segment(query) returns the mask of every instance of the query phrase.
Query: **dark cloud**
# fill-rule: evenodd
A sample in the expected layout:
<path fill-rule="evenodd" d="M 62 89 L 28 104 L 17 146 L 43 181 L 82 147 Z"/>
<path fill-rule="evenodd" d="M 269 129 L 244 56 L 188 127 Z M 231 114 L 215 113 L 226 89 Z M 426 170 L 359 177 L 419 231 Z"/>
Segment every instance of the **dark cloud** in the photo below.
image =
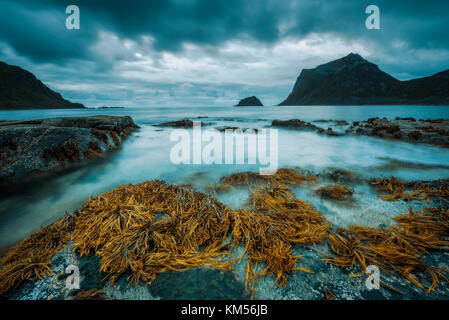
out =
<path fill-rule="evenodd" d="M 365 9 L 372 1 L 355 1 L 341 0 L 325 1 L 225 0 L 141 0 L 128 1 L 120 0 L 78 0 L 69 2 L 81 8 L 82 26 L 81 31 L 71 32 L 64 29 L 65 13 L 65 6 L 69 4 L 59 0 L 30 0 L 22 2 L 6 0 L 2 5 L 0 16 L 1 36 L 20 52 L 34 58 L 51 60 L 60 57 L 83 57 L 87 46 L 96 40 L 98 29 L 106 29 L 122 37 L 135 38 L 145 34 L 155 37 L 155 48 L 162 50 L 179 50 L 183 42 L 213 45 L 217 45 L 229 39 L 248 37 L 261 42 L 272 43 L 287 35 L 304 36 L 312 32 L 331 32 L 344 37 L 365 37 L 382 45 L 392 39 L 402 39 L 414 47 L 449 48 L 449 41 L 446 32 L 449 28 L 449 20 L 446 15 L 449 10 L 449 2 L 433 0 L 425 1 L 402 1 L 380 0 L 374 2 L 381 8 L 382 30 L 376 33 L 364 29 Z M 281 25 L 285 25 L 285 30 L 280 30 Z"/>
<path fill-rule="evenodd" d="M 123 80 L 117 73 L 117 65 L 123 61 L 136 62 L 135 52 L 139 52 L 152 57 L 156 69 L 164 53 L 180 54 L 184 49 L 184 44 L 189 43 L 200 47 L 212 59 L 224 59 L 220 50 L 227 42 L 237 40 L 249 46 L 273 47 L 288 38 L 305 39 L 313 34 L 331 35 L 332 38 L 369 47 L 370 59 L 386 71 L 398 77 L 407 78 L 427 75 L 449 68 L 449 38 L 446 33 L 449 28 L 449 1 L 433 0 L 422 1 L 362 0 L 309 0 L 128 0 L 30 0 L 24 1 L 2 0 L 0 7 L 0 59 L 8 59 L 22 63 L 32 71 L 37 71 L 51 83 L 61 83 L 75 81 L 94 84 L 100 81 L 109 87 L 110 99 L 145 99 L 142 91 L 150 85 L 146 82 L 133 82 L 134 88 L 127 83 L 120 91 L 116 89 Z M 207 102 L 210 97 L 229 100 L 233 95 L 250 94 L 254 91 L 263 95 L 263 89 L 258 82 L 251 87 L 238 90 L 239 86 L 225 83 L 218 90 L 204 86 L 196 87 Z M 71 4 L 78 5 L 81 11 L 81 30 L 70 31 L 65 28 L 65 7 Z M 365 8 L 372 3 L 378 5 L 381 12 L 381 30 L 366 30 L 365 25 Z M 180 92 L 176 84 L 169 84 L 170 90 L 162 83 L 151 83 L 153 96 L 179 96 Z M 107 93 L 95 93 L 73 89 L 60 89 L 73 97 L 87 99 L 94 97 L 99 100 L 107 97 Z M 322 57 L 313 58 L 313 51 L 310 56 L 296 57 L 305 64 L 296 66 L 295 55 L 289 60 L 295 73 L 307 63 L 307 67 L 312 67 L 315 62 L 325 62 Z M 291 87 L 273 87 L 273 94 L 268 99 L 280 101 Z M 237 53 L 235 62 L 231 64 L 232 57 L 227 56 L 221 65 L 235 68 L 242 63 Z M 123 48 L 123 39 L 134 40 L 133 49 Z M 265 63 L 277 65 L 268 52 Z M 142 66 L 131 64 L 126 71 L 134 71 Z M 149 44 L 142 40 L 143 35 L 150 37 L 154 40 Z M 195 51 L 188 60 L 195 62 Z M 295 76 L 288 74 L 293 85 Z M 203 70 L 206 74 L 215 71 Z M 120 93 L 113 96 L 114 90 Z"/>

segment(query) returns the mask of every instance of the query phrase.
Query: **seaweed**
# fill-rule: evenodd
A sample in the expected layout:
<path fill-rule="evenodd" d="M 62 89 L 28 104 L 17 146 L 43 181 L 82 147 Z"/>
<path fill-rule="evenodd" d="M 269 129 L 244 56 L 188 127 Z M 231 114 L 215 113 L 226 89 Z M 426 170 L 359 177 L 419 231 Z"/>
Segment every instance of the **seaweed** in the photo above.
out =
<path fill-rule="evenodd" d="M 301 271 L 313 273 L 311 270 L 299 267 L 295 267 L 301 255 L 293 255 L 292 244 L 298 244 L 307 245 L 323 241 L 326 237 L 330 224 L 313 206 L 308 203 L 295 198 L 287 186 L 278 184 L 276 185 L 256 187 L 251 194 L 247 204 L 251 206 L 251 210 L 238 210 L 234 212 L 234 223 L 232 237 L 236 247 L 241 242 L 244 246 L 244 253 L 248 253 L 248 262 L 246 268 L 245 288 L 250 283 L 252 295 L 257 278 L 272 273 L 278 286 L 286 285 L 288 275 L 295 271 Z M 257 272 L 258 265 L 263 263 L 265 267 L 261 272 Z"/>
<path fill-rule="evenodd" d="M 286 185 L 260 186 L 254 190 L 248 201 L 252 208 L 233 211 L 209 196 L 186 187 L 173 186 L 157 180 L 135 185 L 126 185 L 87 201 L 80 211 L 72 237 L 73 242 L 81 255 L 87 254 L 93 249 L 101 260 L 100 272 L 106 272 L 113 283 L 118 276 L 129 272 L 128 281 L 137 283 L 141 280 L 150 283 L 161 273 L 167 271 L 179 271 L 202 266 L 232 271 L 233 264 L 243 257 L 231 258 L 242 244 L 248 257 L 245 287 L 251 282 L 251 291 L 257 278 L 262 275 L 273 274 L 278 285 L 285 285 L 287 275 L 296 270 L 311 271 L 303 268 L 295 268 L 298 257 L 293 254 L 292 243 L 308 244 L 319 242 L 325 239 L 329 224 L 312 205 L 295 198 Z M 257 266 L 262 263 L 266 264 L 262 272 L 257 272 Z"/>
<path fill-rule="evenodd" d="M 307 175 L 301 174 L 293 169 L 283 168 L 277 170 L 275 174 L 269 175 L 261 175 L 257 173 L 251 172 L 238 172 L 221 178 L 219 184 L 214 187 L 214 190 L 218 192 L 221 191 L 230 189 L 234 186 L 248 186 L 264 184 L 279 183 L 287 184 L 292 185 L 302 185 L 308 181 L 317 182 L 317 177 L 311 174 Z"/>
<path fill-rule="evenodd" d="M 1 270 L 0 271 L 0 296 L 6 294 L 9 290 L 17 287 L 24 281 L 33 278 L 37 278 L 42 279 L 42 277 L 53 273 L 51 267 L 52 263 L 50 259 L 55 254 L 62 248 L 63 244 L 69 240 L 71 231 L 74 225 L 74 215 L 67 215 L 46 227 L 42 227 L 40 232 L 31 234 L 11 248 L 7 253 L 0 261 Z"/>
<path fill-rule="evenodd" d="M 421 200 L 425 198 L 424 197 L 421 192 L 412 192 L 408 193 L 404 192 L 406 187 L 404 182 L 394 177 L 388 178 L 384 178 L 380 179 L 372 178 L 370 181 L 371 185 L 376 185 L 379 191 L 385 191 L 391 194 L 385 194 L 380 196 L 381 199 L 391 201 L 401 199 L 405 201 L 417 199 L 417 200 Z"/>
<path fill-rule="evenodd" d="M 119 135 L 116 131 L 111 131 L 109 132 L 116 147 L 119 147 L 121 145 L 121 141 Z"/>
<path fill-rule="evenodd" d="M 326 286 L 323 286 L 323 294 L 326 300 L 335 300 L 335 296 L 333 294 L 335 294 L 335 290 L 332 290 L 332 295 L 328 290 Z"/>
<path fill-rule="evenodd" d="M 175 186 L 157 180 L 135 185 L 124 185 L 88 201 L 80 210 L 72 238 L 77 249 L 81 255 L 88 254 L 92 248 L 101 259 L 101 271 L 107 273 L 112 282 L 123 273 L 130 272 L 129 280 L 136 283 L 141 280 L 151 283 L 159 273 L 170 270 L 179 271 L 200 266 L 210 266 L 223 269 L 229 269 L 229 264 L 224 259 L 229 244 L 225 242 L 229 230 L 231 210 L 211 197 L 188 188 Z"/>
<path fill-rule="evenodd" d="M 350 267 L 357 263 L 364 269 L 359 276 L 361 277 L 369 264 L 377 265 L 386 272 L 395 271 L 417 286 L 424 289 L 422 282 L 417 278 L 417 274 L 427 274 L 431 280 L 431 284 L 425 292 L 429 293 L 436 288 L 440 280 L 448 281 L 444 274 L 449 272 L 445 269 L 427 265 L 422 260 L 422 256 L 426 254 L 431 250 L 449 250 L 449 242 L 446 238 L 449 232 L 449 210 L 442 208 L 428 209 L 416 212 L 409 208 L 409 214 L 393 218 L 398 224 L 385 229 L 355 226 L 345 229 L 339 229 L 335 232 L 329 232 L 329 239 L 332 251 L 337 256 L 324 259 L 335 266 Z M 401 292 L 381 282 L 380 283 L 384 286 L 397 292 Z"/>
<path fill-rule="evenodd" d="M 88 148 L 87 148 L 83 151 L 84 157 L 88 159 L 92 159 L 97 158 L 101 156 L 103 152 L 96 141 L 92 141 L 88 144 Z"/>
<path fill-rule="evenodd" d="M 69 138 L 64 142 L 62 144 L 51 147 L 42 151 L 41 156 L 46 163 L 53 159 L 60 163 L 64 163 L 64 161 L 74 162 L 80 159 L 80 152 L 78 146 L 75 141 Z"/>
<path fill-rule="evenodd" d="M 336 200 L 345 200 L 350 199 L 354 191 L 342 185 L 338 184 L 332 184 L 334 185 L 329 185 L 318 188 L 315 192 L 324 198 Z"/>
<path fill-rule="evenodd" d="M 295 245 L 312 245 L 328 239 L 333 255 L 324 260 L 339 267 L 351 267 L 357 264 L 362 268 L 361 278 L 370 263 L 376 265 L 386 272 L 396 272 L 419 287 L 424 288 L 422 276 L 427 275 L 431 282 L 426 292 L 433 291 L 441 280 L 446 280 L 447 270 L 424 264 L 422 257 L 432 250 L 449 250 L 449 209 L 441 207 L 423 210 L 416 212 L 410 209 L 408 214 L 394 218 L 396 224 L 388 228 L 371 228 L 355 226 L 333 230 L 330 222 L 312 205 L 295 197 L 291 188 L 317 178 L 300 174 L 292 169 L 281 169 L 273 176 L 262 176 L 255 173 L 237 173 L 221 179 L 221 188 L 243 185 L 250 187 L 250 195 L 244 208 L 234 211 L 211 196 L 194 190 L 188 185 L 174 186 L 158 180 L 148 181 L 137 185 L 127 184 L 88 200 L 79 210 L 32 234 L 11 248 L 0 261 L 0 296 L 27 279 L 40 278 L 52 274 L 51 257 L 61 249 L 64 243 L 71 239 L 75 250 L 82 256 L 98 257 L 100 277 L 113 283 L 122 275 L 127 277 L 128 285 L 138 285 L 140 281 L 150 284 L 163 272 L 188 270 L 193 268 L 204 267 L 232 271 L 236 264 L 247 258 L 245 270 L 245 289 L 253 298 L 258 277 L 272 275 L 277 286 L 285 286 L 289 277 L 294 271 L 314 272 L 296 265 L 302 256 L 294 253 Z M 372 179 L 371 183 L 381 191 L 387 191 L 389 197 L 403 198 L 407 184 L 393 177 L 389 179 Z M 332 185 L 317 189 L 318 193 L 338 199 L 347 199 L 353 192 L 342 185 Z M 447 197 L 447 190 L 416 184 L 419 195 Z M 399 291 L 382 282 L 383 286 L 400 293 Z"/>
<path fill-rule="evenodd" d="M 416 130 L 415 131 L 409 132 L 407 136 L 411 139 L 416 140 L 418 140 L 422 137 L 422 133 L 420 131 Z"/>
<path fill-rule="evenodd" d="M 440 198 L 446 202 L 448 202 L 449 196 L 449 190 L 445 184 L 441 185 L 433 186 L 429 186 L 423 183 L 415 182 L 410 182 L 406 183 L 397 179 L 393 177 L 389 179 L 385 178 L 381 179 L 372 178 L 370 182 L 372 185 L 376 185 L 379 191 L 386 191 L 390 193 L 390 194 L 381 195 L 380 198 L 391 201 L 401 199 L 406 201 L 409 200 L 426 200 L 426 202 L 430 202 L 431 199 L 436 197 Z M 410 188 L 416 190 L 408 193 L 405 192 L 406 188 Z"/>
<path fill-rule="evenodd" d="M 83 291 L 78 292 L 75 296 L 71 297 L 70 300 L 108 300 L 110 299 L 102 290 L 92 289 L 91 290 Z"/>

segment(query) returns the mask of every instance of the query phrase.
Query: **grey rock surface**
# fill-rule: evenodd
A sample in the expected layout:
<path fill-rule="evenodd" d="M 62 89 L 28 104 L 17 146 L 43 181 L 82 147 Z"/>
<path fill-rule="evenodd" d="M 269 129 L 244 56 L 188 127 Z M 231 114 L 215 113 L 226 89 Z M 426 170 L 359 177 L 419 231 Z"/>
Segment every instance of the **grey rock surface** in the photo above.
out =
<path fill-rule="evenodd" d="M 13 182 L 20 182 L 25 179 L 50 175 L 58 171 L 82 164 L 85 161 L 101 157 L 107 152 L 119 147 L 124 139 L 128 137 L 130 133 L 138 127 L 133 121 L 131 117 L 95 116 L 83 117 L 52 118 L 46 119 L 0 121 L 0 185 Z"/>

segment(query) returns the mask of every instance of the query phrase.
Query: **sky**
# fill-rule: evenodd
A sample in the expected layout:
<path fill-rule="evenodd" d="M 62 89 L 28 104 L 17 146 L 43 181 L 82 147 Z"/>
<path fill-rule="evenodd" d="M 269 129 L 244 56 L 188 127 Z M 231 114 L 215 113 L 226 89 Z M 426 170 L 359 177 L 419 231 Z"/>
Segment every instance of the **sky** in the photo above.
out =
<path fill-rule="evenodd" d="M 255 95 L 266 105 L 276 105 L 286 98 L 302 68 L 312 68 L 355 51 L 384 71 L 401 80 L 427 76 L 449 68 L 449 1 L 433 0 L 408 1 L 394 0 L 239 0 L 69 0 L 0 0 L 0 60 L 29 70 L 47 85 L 71 101 L 80 102 L 89 107 L 108 106 L 139 107 L 164 106 L 192 106 L 201 105 L 232 106 L 245 97 Z M 368 15 L 365 11 L 368 5 L 376 5 L 380 10 L 380 29 L 368 30 L 364 24 Z M 78 5 L 80 12 L 80 30 L 66 29 L 67 5 Z"/>

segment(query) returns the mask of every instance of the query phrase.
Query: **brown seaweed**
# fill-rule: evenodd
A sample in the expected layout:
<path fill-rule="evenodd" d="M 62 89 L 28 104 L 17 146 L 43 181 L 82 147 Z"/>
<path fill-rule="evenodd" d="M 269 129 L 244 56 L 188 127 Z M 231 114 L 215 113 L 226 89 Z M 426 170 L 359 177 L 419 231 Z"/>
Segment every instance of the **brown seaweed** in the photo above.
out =
<path fill-rule="evenodd" d="M 44 276 L 53 274 L 51 267 L 52 263 L 50 259 L 53 255 L 57 253 L 70 238 L 70 232 L 74 225 L 74 216 L 67 215 L 46 227 L 42 227 L 40 232 L 31 234 L 11 248 L 7 253 L 0 261 L 1 270 L 0 271 L 0 296 L 4 295 L 11 289 L 16 287 L 26 280 L 31 279 L 42 279 Z"/>
<path fill-rule="evenodd" d="M 340 184 L 332 184 L 334 185 L 329 185 L 318 188 L 315 192 L 324 198 L 336 200 L 345 200 L 350 199 L 354 191 Z"/>
<path fill-rule="evenodd" d="M 432 250 L 449 250 L 449 242 L 445 239 L 449 232 L 449 213 L 447 209 L 440 208 L 431 210 L 424 210 L 417 212 L 410 210 L 408 215 L 393 218 L 398 224 L 387 229 L 356 226 L 329 233 L 329 239 L 332 251 L 337 255 L 325 260 L 337 266 L 349 267 L 358 263 L 363 269 L 361 276 L 369 264 L 376 265 L 387 272 L 392 270 L 397 272 L 405 278 L 419 287 L 424 288 L 417 275 L 425 273 L 431 278 L 431 284 L 427 290 L 428 294 L 436 288 L 440 280 L 448 281 L 444 275 L 448 270 L 427 265 L 422 260 L 422 256 Z M 394 289 L 381 282 L 384 286 Z"/>

